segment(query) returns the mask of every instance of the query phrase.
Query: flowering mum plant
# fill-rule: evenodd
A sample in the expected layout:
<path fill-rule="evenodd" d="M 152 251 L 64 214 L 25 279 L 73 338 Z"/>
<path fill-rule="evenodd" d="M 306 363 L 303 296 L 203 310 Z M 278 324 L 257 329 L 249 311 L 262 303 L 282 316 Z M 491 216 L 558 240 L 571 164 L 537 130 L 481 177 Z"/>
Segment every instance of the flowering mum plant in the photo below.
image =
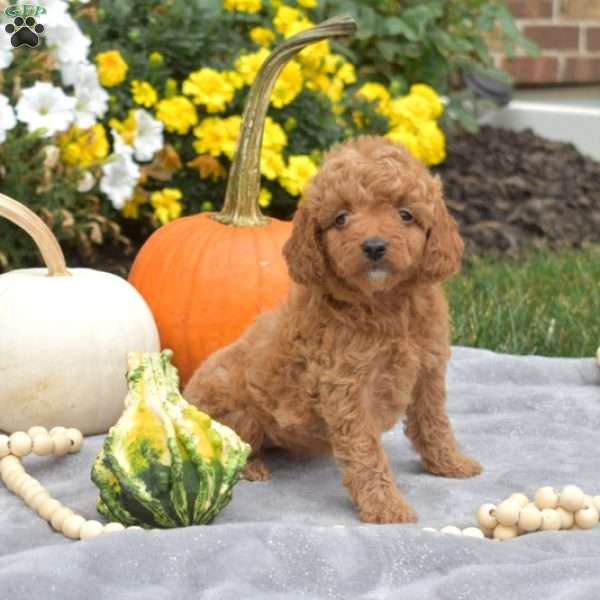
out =
<path fill-rule="evenodd" d="M 88 255 L 108 237 L 127 244 L 127 235 L 142 238 L 154 228 L 187 213 L 220 209 L 225 193 L 226 177 L 235 152 L 245 98 L 259 68 L 275 44 L 310 26 L 318 0 L 215 0 L 194 4 L 184 0 L 123 2 L 100 0 L 91 3 L 40 0 L 47 13 L 38 18 L 47 31 L 41 48 L 19 48 L 14 50 L 1 37 L 0 164 L 4 191 L 29 204 L 51 224 L 60 239 L 70 241 Z M 316 172 L 321 153 L 337 141 L 362 133 L 383 134 L 401 143 L 429 166 L 444 160 L 444 136 L 437 122 L 444 110 L 438 94 L 429 86 L 417 83 L 404 92 L 360 76 L 338 48 L 326 41 L 307 47 L 283 69 L 274 88 L 264 132 L 260 169 L 263 181 L 259 202 L 264 211 L 278 217 L 291 215 L 308 179 Z M 28 257 L 28 249 L 19 246 L 18 237 L 0 222 L 0 261 L 5 267 Z"/>

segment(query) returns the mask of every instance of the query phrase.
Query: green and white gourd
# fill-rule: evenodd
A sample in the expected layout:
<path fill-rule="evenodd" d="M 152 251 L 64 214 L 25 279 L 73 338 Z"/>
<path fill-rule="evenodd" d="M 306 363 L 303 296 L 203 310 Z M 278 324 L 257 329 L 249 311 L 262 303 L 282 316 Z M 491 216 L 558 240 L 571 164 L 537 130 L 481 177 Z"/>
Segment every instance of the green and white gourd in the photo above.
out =
<path fill-rule="evenodd" d="M 126 398 L 126 408 L 118 423 L 111 428 L 92 469 L 92 479 L 101 492 L 97 509 L 107 520 L 150 528 L 167 528 L 210 523 L 232 498 L 232 491 L 250 452 L 250 446 L 242 441 L 233 430 L 214 421 L 208 416 L 186 402 L 179 391 L 179 380 L 176 368 L 170 362 L 172 351 L 166 350 L 160 353 L 129 353 L 128 358 L 128 372 L 129 392 Z"/>

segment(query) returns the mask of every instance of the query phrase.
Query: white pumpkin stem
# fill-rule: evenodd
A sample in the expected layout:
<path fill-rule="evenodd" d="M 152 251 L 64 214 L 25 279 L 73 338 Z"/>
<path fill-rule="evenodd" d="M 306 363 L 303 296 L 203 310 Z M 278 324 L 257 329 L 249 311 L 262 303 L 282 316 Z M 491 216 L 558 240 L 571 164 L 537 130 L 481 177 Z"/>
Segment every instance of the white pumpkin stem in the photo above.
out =
<path fill-rule="evenodd" d="M 66 267 L 64 255 L 60 246 L 52 232 L 44 222 L 32 211 L 24 205 L 9 197 L 0 193 L 0 216 L 5 218 L 21 228 L 32 238 L 39 250 L 48 269 L 48 276 L 71 276 Z"/>
<path fill-rule="evenodd" d="M 231 166 L 223 209 L 212 218 L 220 222 L 237 226 L 257 226 L 266 225 L 269 221 L 261 213 L 258 203 L 261 176 L 260 171 L 260 161 L 264 124 L 273 88 L 281 71 L 290 60 L 306 46 L 330 38 L 351 35 L 356 31 L 356 24 L 351 16 L 343 15 L 325 21 L 314 27 L 302 31 L 286 40 L 276 47 L 262 65 L 249 92 L 242 118 L 242 122 L 234 160 Z"/>

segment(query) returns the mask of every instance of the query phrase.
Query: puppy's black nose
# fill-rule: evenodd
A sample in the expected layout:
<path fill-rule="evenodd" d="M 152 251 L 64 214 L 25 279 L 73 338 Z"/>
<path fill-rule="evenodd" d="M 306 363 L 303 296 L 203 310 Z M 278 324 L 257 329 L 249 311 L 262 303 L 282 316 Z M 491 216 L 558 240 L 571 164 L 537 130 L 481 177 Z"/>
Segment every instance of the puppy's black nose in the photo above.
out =
<path fill-rule="evenodd" d="M 387 243 L 385 240 L 378 238 L 369 238 L 362 243 L 362 248 L 363 252 L 367 258 L 373 261 L 377 261 L 381 259 L 385 255 L 387 247 Z"/>

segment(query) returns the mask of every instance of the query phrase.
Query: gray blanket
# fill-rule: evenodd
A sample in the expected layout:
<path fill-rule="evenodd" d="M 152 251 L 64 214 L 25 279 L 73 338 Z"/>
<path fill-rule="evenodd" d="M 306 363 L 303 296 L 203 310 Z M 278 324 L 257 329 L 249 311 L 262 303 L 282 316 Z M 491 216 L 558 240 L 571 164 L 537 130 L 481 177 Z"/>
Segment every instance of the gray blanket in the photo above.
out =
<path fill-rule="evenodd" d="M 498 501 L 517 490 L 531 494 L 541 485 L 577 484 L 588 493 L 600 495 L 600 370 L 592 359 L 576 360 L 510 356 L 455 347 L 448 377 L 449 387 L 448 411 L 462 447 L 482 462 L 485 473 L 471 480 L 450 480 L 426 474 L 402 433 L 401 426 L 385 436 L 385 443 L 399 486 L 420 515 L 419 525 L 361 525 L 330 457 L 300 461 L 279 453 L 272 456 L 273 479 L 265 483 L 241 482 L 235 489 L 233 500 L 212 525 L 162 531 L 129 531 L 82 542 L 69 541 L 57 534 L 0 483 L 0 600 L 163 599 L 385 599 L 542 599 L 597 600 L 600 596 L 600 525 L 596 529 L 537 533 L 504 542 L 464 538 L 422 531 L 420 527 L 453 524 L 463 527 L 475 524 L 474 512 L 483 501 Z M 89 479 L 90 466 L 103 437 L 88 438 L 81 453 L 61 458 L 25 458 L 27 470 L 48 487 L 52 495 L 88 518 L 95 518 L 96 489 Z"/>

